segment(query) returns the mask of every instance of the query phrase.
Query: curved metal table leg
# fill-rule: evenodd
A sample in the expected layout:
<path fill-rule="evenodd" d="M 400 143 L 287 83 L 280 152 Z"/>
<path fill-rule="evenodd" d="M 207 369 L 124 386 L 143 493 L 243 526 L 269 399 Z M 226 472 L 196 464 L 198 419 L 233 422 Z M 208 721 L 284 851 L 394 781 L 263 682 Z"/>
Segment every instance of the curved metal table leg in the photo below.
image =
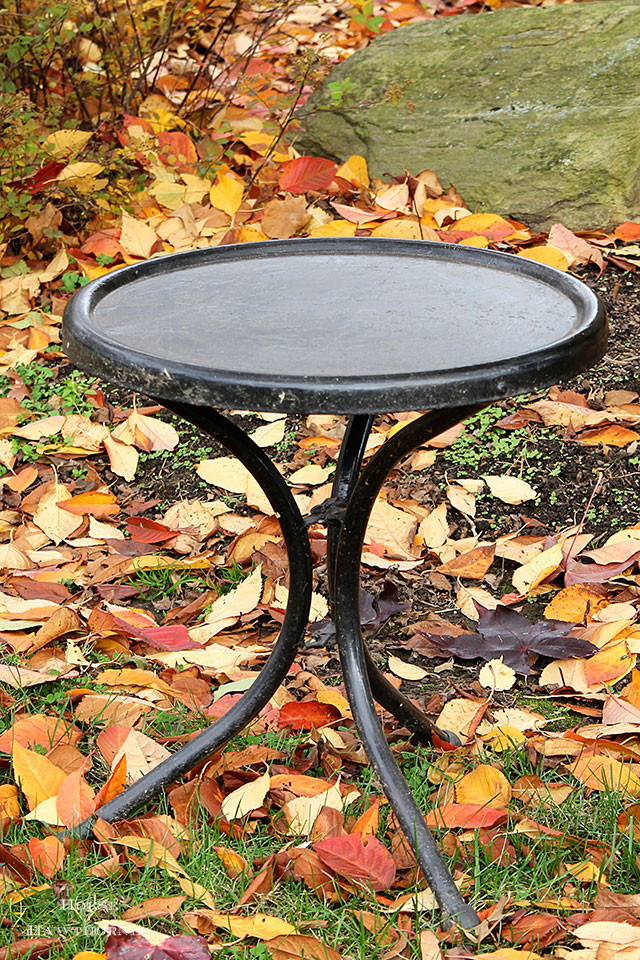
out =
<path fill-rule="evenodd" d="M 364 470 L 348 502 L 340 534 L 336 556 L 335 611 L 337 637 L 347 692 L 356 723 L 366 750 L 392 808 L 443 911 L 463 928 L 472 928 L 480 922 L 477 914 L 462 898 L 388 745 L 374 707 L 359 619 L 359 590 L 361 549 L 370 513 L 380 488 L 390 471 L 397 462 L 427 439 L 444 431 L 480 408 L 474 406 L 434 412 L 410 423 L 382 446 Z"/>
<path fill-rule="evenodd" d="M 183 403 L 169 404 L 163 400 L 163 404 L 227 447 L 248 469 L 265 492 L 280 522 L 288 556 L 290 576 L 289 598 L 283 624 L 271 655 L 253 684 L 236 704 L 214 724 L 98 810 L 100 818 L 109 821 L 125 818 L 159 794 L 170 784 L 210 757 L 257 716 L 283 681 L 303 640 L 308 621 L 312 587 L 312 562 L 309 543 L 302 517 L 286 483 L 264 452 L 237 427 L 219 413 Z M 59 836 L 90 837 L 96 817 L 92 816 Z"/>
<path fill-rule="evenodd" d="M 412 733 L 419 742 L 425 745 L 432 745 L 434 734 L 446 742 L 460 744 L 456 735 L 440 729 L 427 718 L 424 713 L 390 683 L 376 665 L 365 643 L 364 652 L 367 672 L 374 699 Z M 350 418 L 341 447 L 332 489 L 332 498 L 347 503 L 356 485 L 374 417 L 370 415 L 355 415 Z M 334 607 L 335 585 L 338 576 L 336 557 L 341 525 L 340 521 L 327 521 L 327 578 L 331 606 Z M 331 612 L 335 620 L 335 611 Z"/>

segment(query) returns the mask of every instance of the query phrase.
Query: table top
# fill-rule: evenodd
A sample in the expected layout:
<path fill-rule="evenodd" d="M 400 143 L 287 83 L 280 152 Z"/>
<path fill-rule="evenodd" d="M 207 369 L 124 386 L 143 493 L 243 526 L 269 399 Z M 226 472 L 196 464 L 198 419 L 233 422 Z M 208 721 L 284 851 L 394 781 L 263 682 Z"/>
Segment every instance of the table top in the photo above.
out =
<path fill-rule="evenodd" d="M 64 312 L 63 342 L 70 359 L 93 374 L 153 397 L 224 408 L 307 413 L 387 412 L 469 404 L 529 392 L 575 375 L 600 359 L 606 348 L 606 316 L 598 297 L 576 278 L 526 258 L 461 245 L 377 238 L 319 238 L 230 245 L 159 257 L 113 271 L 77 291 Z"/>

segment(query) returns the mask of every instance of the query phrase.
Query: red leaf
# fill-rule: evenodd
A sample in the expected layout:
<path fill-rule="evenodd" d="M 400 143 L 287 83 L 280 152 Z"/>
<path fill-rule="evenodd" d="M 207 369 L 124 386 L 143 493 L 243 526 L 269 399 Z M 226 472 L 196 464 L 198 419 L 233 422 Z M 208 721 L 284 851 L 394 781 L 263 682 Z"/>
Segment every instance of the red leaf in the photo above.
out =
<path fill-rule="evenodd" d="M 66 163 L 61 161 L 53 160 L 46 164 L 38 171 L 34 174 L 20 181 L 14 181 L 11 186 L 21 185 L 29 192 L 34 195 L 42 190 L 48 185 L 56 180 L 57 176 L 66 165 Z"/>
<path fill-rule="evenodd" d="M 202 645 L 190 639 L 186 626 L 180 624 L 176 624 L 141 630 L 141 635 L 146 642 L 154 648 L 169 651 L 176 651 L 200 648 Z"/>
<path fill-rule="evenodd" d="M 331 704 L 326 704 L 315 701 L 292 701 L 283 705 L 279 712 L 279 722 L 281 727 L 291 726 L 295 729 L 306 730 L 323 726 L 339 718 L 340 714 L 339 710 Z"/>
<path fill-rule="evenodd" d="M 334 178 L 338 165 L 329 159 L 303 156 L 285 163 L 280 167 L 279 188 L 294 194 L 301 194 L 310 191 L 319 191 L 327 188 Z"/>
<path fill-rule="evenodd" d="M 105 945 L 106 960 L 211 960 L 211 953 L 205 939 L 197 935 L 179 934 L 170 936 L 160 944 L 153 945 L 138 933 L 126 933 L 118 931 L 110 933 Z"/>
<path fill-rule="evenodd" d="M 32 882 L 34 876 L 32 866 L 22 861 L 13 853 L 11 849 L 0 841 L 0 863 L 4 865 L 12 876 L 14 876 L 24 884 L 28 884 Z"/>
<path fill-rule="evenodd" d="M 140 516 L 135 516 L 127 519 L 127 527 L 133 540 L 146 543 L 154 543 L 164 541 L 176 536 L 176 531 L 172 530 L 163 524 L 157 522 Z"/>
<path fill-rule="evenodd" d="M 88 624 L 91 630 L 97 633 L 108 631 L 119 632 L 131 637 L 139 639 L 158 649 L 171 650 L 175 651 L 180 650 L 201 648 L 202 645 L 190 639 L 186 626 L 179 624 L 158 627 L 146 625 L 142 616 L 137 616 L 138 624 L 132 623 L 107 611 L 94 608 L 88 619 Z"/>
<path fill-rule="evenodd" d="M 392 855 L 378 839 L 371 836 L 367 838 L 360 834 L 352 834 L 344 836 L 329 837 L 315 843 L 314 848 L 321 860 L 338 874 L 360 885 L 377 892 L 388 889 L 395 881 L 396 868 Z"/>
<path fill-rule="evenodd" d="M 506 822 L 508 816 L 506 812 L 490 808 L 484 805 L 471 803 L 467 804 L 447 803 L 429 812 L 426 818 L 428 828 L 454 828 L 463 827 L 469 829 L 477 827 L 491 827 Z"/>

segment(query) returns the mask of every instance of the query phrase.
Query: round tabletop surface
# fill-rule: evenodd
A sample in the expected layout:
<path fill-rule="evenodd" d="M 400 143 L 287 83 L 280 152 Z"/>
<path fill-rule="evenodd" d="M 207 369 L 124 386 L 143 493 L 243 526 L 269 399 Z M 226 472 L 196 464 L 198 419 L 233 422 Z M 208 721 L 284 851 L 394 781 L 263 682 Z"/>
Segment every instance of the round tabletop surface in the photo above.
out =
<path fill-rule="evenodd" d="M 569 377 L 592 365 L 605 353 L 607 320 L 601 303 L 588 287 L 569 275 L 525 258 L 464 246 L 419 241 L 361 238 L 319 238 L 223 246 L 160 257 L 113 271 L 77 291 L 64 312 L 63 343 L 70 358 L 90 372 L 153 397 L 224 408 L 333 413 L 382 412 L 471 404 L 530 391 Z"/>

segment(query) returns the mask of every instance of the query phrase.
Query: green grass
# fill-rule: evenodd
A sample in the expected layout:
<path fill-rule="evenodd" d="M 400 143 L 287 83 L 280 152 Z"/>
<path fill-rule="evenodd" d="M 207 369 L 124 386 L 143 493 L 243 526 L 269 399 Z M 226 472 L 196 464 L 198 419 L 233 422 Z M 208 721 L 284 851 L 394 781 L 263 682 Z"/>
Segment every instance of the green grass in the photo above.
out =
<path fill-rule="evenodd" d="M 571 895 L 586 908 L 596 894 L 596 883 L 582 886 L 573 883 L 564 865 L 590 858 L 589 841 L 599 841 L 612 847 L 602 864 L 613 890 L 625 893 L 636 892 L 640 879 L 637 843 L 618 828 L 618 816 L 630 798 L 612 789 L 587 795 L 587 791 L 560 768 L 546 769 L 542 760 L 534 767 L 526 750 L 520 747 L 498 755 L 487 751 L 479 761 L 500 764 L 510 782 L 527 773 L 535 773 L 547 782 L 562 780 L 576 786 L 573 792 L 561 806 L 511 801 L 511 820 L 496 833 L 509 839 L 511 856 L 491 855 L 487 842 L 478 831 L 469 832 L 454 864 L 471 878 L 466 894 L 478 908 L 493 904 L 507 892 L 513 900 L 531 901 L 567 896 L 567 883 L 571 883 Z M 9 908 L 7 915 L 24 936 L 62 936 L 66 943 L 60 957 L 69 958 L 82 949 L 101 949 L 105 936 L 95 925 L 97 920 L 118 917 L 131 906 L 148 898 L 180 895 L 179 883 L 159 866 L 148 866 L 141 854 L 137 867 L 127 856 L 123 872 L 103 879 L 86 875 L 105 856 L 96 847 L 86 847 L 86 857 L 72 852 L 56 880 L 56 890 L 43 891 Z M 301 882 L 282 878 L 266 896 L 242 911 L 270 913 L 294 924 L 301 933 L 312 934 L 347 957 L 380 960 L 390 944 L 378 943 L 357 917 L 357 910 L 369 910 L 398 927 L 393 918 L 371 897 L 356 895 L 334 905 L 324 903 Z M 230 847 L 256 866 L 268 856 L 281 850 L 289 838 L 273 831 L 284 814 L 274 806 L 271 820 L 257 821 L 255 832 L 244 831 L 241 837 L 228 839 L 199 807 L 195 810 L 188 849 L 179 859 L 192 880 L 203 885 L 213 895 L 219 913 L 233 909 L 249 884 L 249 876 L 230 879 L 213 847 Z M 420 746 L 401 755 L 402 768 L 422 809 L 426 811 L 437 787 L 427 779 L 433 752 Z M 226 749 L 239 750 L 252 743 L 266 743 L 284 752 L 283 764 L 291 764 L 295 751 L 308 747 L 306 735 L 272 732 L 265 735 L 244 735 L 235 739 Z M 517 833 L 514 828 L 523 816 L 561 832 L 564 839 L 536 840 Z M 217 956 L 251 960 L 266 957 L 262 946 L 251 941 L 224 947 Z M 176 918 L 144 920 L 145 925 L 167 934 L 184 931 L 179 915 L 200 905 L 188 899 Z M 380 793 L 371 767 L 363 767 L 356 783 L 364 796 L 352 808 L 356 816 L 364 807 L 370 793 Z M 13 827 L 4 842 L 19 843 L 45 832 L 35 824 L 23 823 Z M 438 924 L 440 915 L 426 911 L 413 918 L 416 930 Z M 146 731 L 157 735 L 170 717 L 163 714 Z M 186 717 L 173 715 L 173 732 L 184 731 Z M 173 813 L 165 797 L 157 805 L 158 813 Z M 0 929 L 0 944 L 10 943 L 10 931 Z M 411 960 L 419 960 L 418 946 L 412 941 Z M 487 940 L 479 952 L 495 949 L 495 944 Z M 390 810 L 384 805 L 383 828 Z M 467 756 L 469 770 L 476 763 Z"/>

